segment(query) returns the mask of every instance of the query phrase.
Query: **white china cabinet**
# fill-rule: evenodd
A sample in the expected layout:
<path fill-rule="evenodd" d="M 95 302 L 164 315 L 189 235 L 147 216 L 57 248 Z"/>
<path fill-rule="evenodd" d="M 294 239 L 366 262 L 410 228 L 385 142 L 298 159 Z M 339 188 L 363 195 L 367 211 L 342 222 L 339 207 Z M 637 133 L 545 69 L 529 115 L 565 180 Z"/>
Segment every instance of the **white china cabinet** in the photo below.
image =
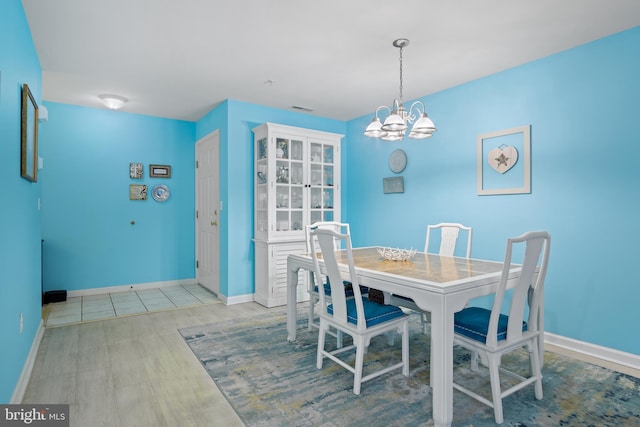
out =
<path fill-rule="evenodd" d="M 343 135 L 270 123 L 266 123 L 253 129 L 255 146 L 254 189 L 255 295 L 255 301 L 265 306 L 270 307 L 286 304 L 287 256 L 292 253 L 306 252 L 304 232 L 304 225 L 320 221 L 340 221 L 340 142 Z M 300 275 L 298 290 L 298 301 L 308 300 L 306 275 Z"/>

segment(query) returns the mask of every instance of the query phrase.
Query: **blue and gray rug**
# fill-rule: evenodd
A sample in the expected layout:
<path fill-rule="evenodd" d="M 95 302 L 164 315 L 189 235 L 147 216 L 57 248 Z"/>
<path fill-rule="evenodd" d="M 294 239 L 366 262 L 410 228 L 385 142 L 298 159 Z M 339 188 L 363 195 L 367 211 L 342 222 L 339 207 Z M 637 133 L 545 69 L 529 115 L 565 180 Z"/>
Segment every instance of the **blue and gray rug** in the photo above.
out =
<path fill-rule="evenodd" d="M 181 334 L 196 356 L 247 426 L 433 426 L 431 418 L 431 390 L 429 386 L 429 338 L 420 331 L 419 317 L 411 315 L 410 376 L 405 378 L 398 370 L 364 383 L 360 396 L 353 395 L 353 376 L 343 368 L 326 359 L 322 370 L 315 369 L 317 331 L 307 332 L 305 314 L 299 314 L 298 339 L 294 344 L 286 341 L 286 319 L 281 309 L 265 315 L 223 323 L 197 326 L 181 329 Z M 544 399 L 536 401 L 532 385 L 503 399 L 505 426 L 640 426 L 640 379 L 546 351 L 543 371 Z M 493 410 L 454 390 L 453 426 L 494 426 Z M 469 371 L 469 353 L 456 347 L 454 379 L 487 396 L 491 396 L 487 371 L 482 369 L 479 374 Z M 384 336 L 373 340 L 365 359 L 365 370 L 385 365 L 400 359 L 400 339 L 390 348 Z M 503 358 L 503 364 L 513 369 L 522 365 L 522 372 L 527 373 L 528 360 L 523 352 Z"/>

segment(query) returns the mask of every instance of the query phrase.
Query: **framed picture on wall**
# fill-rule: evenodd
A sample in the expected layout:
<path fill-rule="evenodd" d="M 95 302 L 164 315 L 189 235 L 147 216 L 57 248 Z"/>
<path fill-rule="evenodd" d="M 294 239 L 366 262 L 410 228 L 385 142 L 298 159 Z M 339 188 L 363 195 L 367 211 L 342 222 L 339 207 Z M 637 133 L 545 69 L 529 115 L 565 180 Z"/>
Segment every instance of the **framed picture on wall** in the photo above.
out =
<path fill-rule="evenodd" d="M 394 193 L 404 193 L 404 181 L 402 176 L 397 177 L 393 177 L 383 178 L 383 190 L 385 194 Z"/>
<path fill-rule="evenodd" d="M 531 134 L 530 125 L 526 125 L 495 132 L 479 135 L 477 139 L 477 195 L 485 195 L 525 194 L 531 192 Z"/>
<path fill-rule="evenodd" d="M 134 184 L 130 184 L 129 193 L 129 199 L 132 200 L 146 200 L 147 198 L 147 186 L 145 185 Z"/>
<path fill-rule="evenodd" d="M 38 154 L 38 106 L 27 84 L 23 84 L 21 106 L 21 176 L 29 181 L 33 182 L 37 182 Z"/>
<path fill-rule="evenodd" d="M 158 165 L 150 164 L 149 169 L 149 175 L 150 177 L 159 178 L 170 178 L 171 176 L 171 166 L 167 165 Z"/>
<path fill-rule="evenodd" d="M 143 164 L 141 163 L 130 163 L 129 170 L 131 179 L 142 179 L 143 177 Z"/>

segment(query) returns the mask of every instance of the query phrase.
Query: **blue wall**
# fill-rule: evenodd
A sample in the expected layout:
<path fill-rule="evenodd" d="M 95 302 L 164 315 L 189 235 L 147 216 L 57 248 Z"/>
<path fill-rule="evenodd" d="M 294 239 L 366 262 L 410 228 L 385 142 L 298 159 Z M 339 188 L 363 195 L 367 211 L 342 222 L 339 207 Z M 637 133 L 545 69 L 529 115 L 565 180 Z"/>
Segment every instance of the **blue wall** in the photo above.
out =
<path fill-rule="evenodd" d="M 348 122 L 348 216 L 355 244 L 423 248 L 426 225 L 443 221 L 460 222 L 474 227 L 473 257 L 500 260 L 504 257 L 506 238 L 531 230 L 544 229 L 552 234 L 550 270 L 546 284 L 546 330 L 552 333 L 640 355 L 640 341 L 631 336 L 640 294 L 640 285 L 635 268 L 640 231 L 636 222 L 640 215 L 640 168 L 636 165 L 640 150 L 636 125 L 640 95 L 640 31 L 639 27 L 592 43 L 423 98 L 429 114 L 439 129 L 431 139 L 407 140 L 397 144 L 367 138 L 361 135 L 371 116 Z M 476 135 L 530 124 L 532 132 L 532 193 L 524 195 L 481 196 L 476 195 Z M 405 194 L 382 194 L 382 178 L 394 175 L 387 167 L 389 153 L 400 146 L 408 153 L 408 166 L 404 173 Z"/>
<path fill-rule="evenodd" d="M 266 121 L 345 134 L 342 145 L 342 219 L 350 222 L 355 245 L 423 246 L 425 224 L 453 220 L 474 226 L 473 257 L 501 260 L 506 238 L 533 229 L 547 229 L 554 238 L 546 296 L 546 329 L 552 333 L 640 355 L 640 341 L 628 337 L 640 291 L 633 267 L 640 230 L 634 226 L 640 209 L 640 171 L 633 163 L 639 152 L 634 123 L 640 91 L 640 55 L 640 27 L 427 97 L 427 110 L 439 129 L 432 139 L 389 144 L 361 136 L 371 116 L 344 122 L 228 100 L 195 123 L 45 102 L 51 119 L 40 127 L 40 153 L 45 162 L 36 184 L 19 177 L 20 86 L 27 82 L 38 101 L 41 97 L 41 70 L 20 0 L 5 0 L 0 9 L 0 177 L 3 187 L 0 248 L 0 403 L 9 401 L 40 323 L 40 238 L 45 238 L 45 288 L 73 290 L 194 278 L 195 241 L 194 232 L 194 142 L 218 128 L 220 132 L 221 262 L 221 294 L 231 297 L 253 293 L 253 128 Z M 532 193 L 524 195 L 476 196 L 476 135 L 527 124 L 532 126 Z M 401 146 L 409 156 L 405 177 L 405 193 L 384 195 L 381 178 L 395 175 L 388 170 L 388 155 Z M 129 201 L 128 187 L 130 183 L 168 184 L 172 196 L 167 203 Z M 149 179 L 149 163 L 171 164 L 172 179 Z M 127 174 L 130 161 L 145 164 L 144 180 L 131 180 Z M 24 332 L 19 332 L 19 314 L 24 314 Z M 42 193 L 42 216 L 38 210 L 38 199 Z"/>
<path fill-rule="evenodd" d="M 195 278 L 195 207 L 194 184 L 195 176 L 194 123 L 133 114 L 103 109 L 97 109 L 45 102 L 49 112 L 49 122 L 42 126 L 40 151 L 45 163 L 40 175 L 42 182 L 42 230 L 44 242 L 44 273 L 46 290 L 60 289 L 75 290 Z M 129 201 L 129 184 L 145 184 L 148 188 L 148 199 L 143 201 Z M 149 164 L 171 165 L 171 178 L 150 178 Z M 152 187 L 165 184 L 170 190 L 170 199 L 159 204 L 151 196 Z M 143 179 L 130 179 L 129 173 L 130 162 L 143 163 L 144 169 Z"/>
<path fill-rule="evenodd" d="M 223 205 L 220 218 L 221 242 L 220 279 L 221 293 L 230 297 L 254 293 L 253 236 L 253 128 L 265 122 L 270 122 L 342 134 L 346 133 L 346 124 L 341 121 L 316 117 L 296 112 L 282 110 L 229 100 L 198 121 L 196 134 L 198 140 L 216 129 L 220 129 L 220 160 L 221 164 L 220 195 Z M 343 171 L 347 160 L 343 153 L 342 163 Z M 344 196 L 342 202 L 344 207 Z"/>
<path fill-rule="evenodd" d="M 21 94 L 22 84 L 27 83 L 37 102 L 41 100 L 41 70 L 24 12 L 20 0 L 4 0 L 0 6 L 0 181 L 2 185 L 2 198 L 0 202 L 0 326 L 0 403 L 9 402 L 24 365 L 41 320 L 40 215 L 38 208 L 38 198 L 40 194 L 40 181 L 32 183 L 20 177 L 20 136 Z M 19 322 L 21 312 L 24 320 L 24 328 L 21 334 Z"/>

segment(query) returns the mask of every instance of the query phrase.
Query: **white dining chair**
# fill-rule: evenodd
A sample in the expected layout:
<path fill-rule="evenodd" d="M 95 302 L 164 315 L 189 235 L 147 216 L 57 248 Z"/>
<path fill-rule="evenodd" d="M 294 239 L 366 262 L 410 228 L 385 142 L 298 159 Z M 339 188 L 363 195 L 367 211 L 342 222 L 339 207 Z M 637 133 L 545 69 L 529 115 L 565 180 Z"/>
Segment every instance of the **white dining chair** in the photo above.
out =
<path fill-rule="evenodd" d="M 331 296 L 331 304 L 326 304 L 326 296 L 323 285 L 319 287 L 320 294 L 319 315 L 320 319 L 316 367 L 322 369 L 324 358 L 328 358 L 354 374 L 353 394 L 359 395 L 362 383 L 401 367 L 403 376 L 409 376 L 408 316 L 400 308 L 377 303 L 362 297 L 353 259 L 350 234 L 324 228 L 311 228 L 310 233 L 311 252 L 314 268 L 314 273 L 318 278 L 322 277 L 315 243 L 319 245 L 325 270 L 330 280 Z M 364 355 L 373 336 L 397 333 L 402 337 L 402 352 L 401 361 L 363 376 Z M 332 350 L 325 349 L 325 338 L 330 326 L 351 336 L 353 340 L 352 345 Z M 346 246 L 345 250 L 348 273 L 341 272 L 336 255 L 337 242 L 345 242 Z M 353 298 L 348 298 L 343 285 L 344 280 L 352 282 Z M 344 353 L 355 349 L 355 361 L 353 366 L 347 361 Z"/>
<path fill-rule="evenodd" d="M 472 239 L 472 228 L 459 223 L 440 223 L 433 225 L 427 225 L 424 253 L 431 253 L 432 237 L 439 231 L 440 244 L 437 254 L 445 256 L 454 256 L 456 248 L 459 246 L 461 252 L 464 253 L 466 258 L 470 258 Z M 428 331 L 427 325 L 430 321 L 430 314 L 424 311 L 416 305 L 414 301 L 406 297 L 395 295 L 391 295 L 389 299 L 390 304 L 420 312 L 423 332 L 425 335 Z M 464 247 L 458 244 L 459 237 L 462 230 L 466 235 L 466 244 Z M 437 242 L 436 238 L 433 239 Z"/>
<path fill-rule="evenodd" d="M 454 388 L 493 408 L 496 423 L 501 424 L 503 420 L 502 399 L 530 384 L 535 384 L 535 398 L 539 400 L 543 398 L 541 367 L 542 363 L 541 338 L 544 332 L 543 325 L 539 324 L 539 313 L 544 309 L 543 294 L 550 249 L 550 236 L 546 231 L 526 233 L 518 237 L 508 239 L 501 278 L 491 310 L 478 307 L 468 307 L 454 315 L 454 343 L 472 352 L 472 371 L 478 371 L 476 354 L 484 366 L 488 367 L 491 386 L 491 401 L 454 381 Z M 524 377 L 501 366 L 501 359 L 504 354 L 523 347 L 527 349 L 530 361 L 530 377 Z M 502 391 L 500 380 L 500 372 L 516 379 L 518 383 Z M 524 246 L 523 259 L 519 265 L 512 262 L 513 246 L 520 247 Z M 520 268 L 520 275 L 515 281 L 509 278 L 512 268 Z M 508 287 L 512 289 L 510 298 L 504 298 Z M 525 321 L 525 313 L 528 308 L 528 315 Z"/>
<path fill-rule="evenodd" d="M 427 225 L 424 253 L 433 253 L 430 249 L 432 234 L 436 231 L 440 231 L 440 243 L 438 253 L 439 255 L 454 256 L 456 248 L 458 245 L 458 238 L 461 231 L 466 232 L 466 246 L 464 249 L 465 257 L 470 258 L 472 239 L 472 228 L 458 223 L 441 223 L 433 225 Z"/>
<path fill-rule="evenodd" d="M 316 279 L 314 272 L 309 271 L 308 292 L 310 297 L 308 315 L 308 329 L 310 332 L 314 328 L 319 328 L 319 321 L 316 321 L 315 307 L 320 301 L 320 295 L 318 285 L 320 283 L 324 286 L 326 303 L 331 303 L 331 289 L 328 278 L 325 275 Z M 311 241 L 312 237 L 310 231 L 315 228 L 330 229 L 340 232 L 343 231 L 350 235 L 350 228 L 348 223 L 342 223 L 334 221 L 323 221 L 304 226 L 305 233 L 306 249 L 309 254 L 312 249 Z M 334 332 L 328 332 L 336 337 L 338 347 L 342 347 L 342 333 L 339 331 Z M 353 297 L 353 292 L 350 283 L 345 283 L 347 297 Z M 340 242 L 336 241 L 336 249 L 340 249 Z M 316 241 L 315 247 L 318 249 L 317 240 L 315 237 Z"/>

